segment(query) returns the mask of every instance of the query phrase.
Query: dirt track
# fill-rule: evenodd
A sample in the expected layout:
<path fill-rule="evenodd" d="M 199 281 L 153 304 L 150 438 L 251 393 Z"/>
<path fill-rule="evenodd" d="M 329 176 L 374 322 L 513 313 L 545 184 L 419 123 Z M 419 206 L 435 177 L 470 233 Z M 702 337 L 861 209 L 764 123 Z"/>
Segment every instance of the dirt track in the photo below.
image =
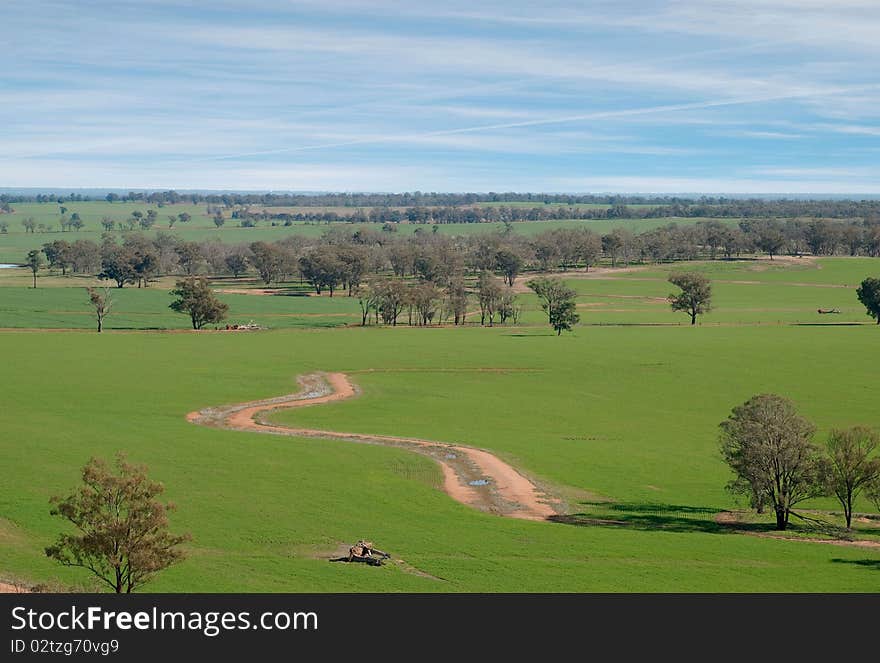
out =
<path fill-rule="evenodd" d="M 358 392 L 344 372 L 303 376 L 299 380 L 302 390 L 296 394 L 236 405 L 207 409 L 187 414 L 187 420 L 197 424 L 235 430 L 386 445 L 404 448 L 429 457 L 439 464 L 443 473 L 443 489 L 453 499 L 472 507 L 498 515 L 531 520 L 542 520 L 557 514 L 558 502 L 547 495 L 525 476 L 490 452 L 470 447 L 415 438 L 350 433 L 287 427 L 266 423 L 264 416 L 276 410 L 317 405 L 353 398 Z"/>

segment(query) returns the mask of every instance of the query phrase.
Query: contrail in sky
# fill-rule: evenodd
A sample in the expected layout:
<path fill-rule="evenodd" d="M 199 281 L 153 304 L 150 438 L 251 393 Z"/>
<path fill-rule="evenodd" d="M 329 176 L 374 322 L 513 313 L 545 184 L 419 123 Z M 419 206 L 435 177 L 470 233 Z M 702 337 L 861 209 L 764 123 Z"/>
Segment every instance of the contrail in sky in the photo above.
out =
<path fill-rule="evenodd" d="M 589 113 L 521 121 L 481 125 L 411 134 L 391 135 L 344 141 L 302 146 L 207 157 L 196 161 L 213 161 L 276 154 L 282 154 L 388 142 L 394 142 L 443 136 L 558 124 L 662 113 L 713 108 L 806 98 L 880 89 L 880 85 L 863 85 L 796 92 L 774 95 L 735 98 L 607 111 L 597 111 Z"/>

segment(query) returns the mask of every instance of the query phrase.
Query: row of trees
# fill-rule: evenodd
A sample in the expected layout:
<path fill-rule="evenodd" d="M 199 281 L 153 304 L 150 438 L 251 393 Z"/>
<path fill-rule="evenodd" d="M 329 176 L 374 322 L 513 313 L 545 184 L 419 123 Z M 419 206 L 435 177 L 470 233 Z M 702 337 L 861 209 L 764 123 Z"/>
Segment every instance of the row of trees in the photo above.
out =
<path fill-rule="evenodd" d="M 198 242 L 184 241 L 169 233 L 161 232 L 152 238 L 139 234 L 126 235 L 121 243 L 114 236 L 106 236 L 100 245 L 89 240 L 57 240 L 45 243 L 41 251 L 33 251 L 28 255 L 41 254 L 38 269 L 45 264 L 63 274 L 94 274 L 114 281 L 119 288 L 129 285 L 147 286 L 151 280 L 162 275 L 230 274 L 236 277 L 249 272 L 256 273 L 266 285 L 297 277 L 309 282 L 318 294 L 345 289 L 350 296 L 365 278 L 389 274 L 399 277 L 414 276 L 442 287 L 468 274 L 475 275 L 485 271 L 497 273 L 511 288 L 523 269 L 591 267 L 602 257 L 601 238 L 587 230 L 554 230 L 530 240 L 513 235 L 494 234 L 475 238 L 454 238 L 427 234 L 405 237 L 389 236 L 365 228 L 353 233 L 336 229 L 316 241 L 293 235 L 278 242 L 255 242 L 245 245 L 232 245 L 213 240 Z"/>
<path fill-rule="evenodd" d="M 831 431 L 824 446 L 814 444 L 815 425 L 800 414 L 790 400 L 774 394 L 761 394 L 734 408 L 728 419 L 721 424 L 721 454 L 735 475 L 728 485 L 730 490 L 747 498 L 754 509 L 761 513 L 768 508 L 774 509 L 777 530 L 785 530 L 788 526 L 793 507 L 807 499 L 832 495 L 841 504 L 847 529 L 851 527 L 856 500 L 864 493 L 880 508 L 880 459 L 876 453 L 880 446 L 880 437 L 875 431 L 863 426 Z"/>
<path fill-rule="evenodd" d="M 269 222 L 273 225 L 290 225 L 294 222 L 408 223 L 421 224 L 477 223 L 562 220 L 580 219 L 589 220 L 684 218 L 740 218 L 746 220 L 773 219 L 791 220 L 803 223 L 820 220 L 853 220 L 876 225 L 879 217 L 876 209 L 867 210 L 867 216 L 851 213 L 858 210 L 847 207 L 832 211 L 831 215 L 810 214 L 788 216 L 783 213 L 795 210 L 740 207 L 693 207 L 674 205 L 651 207 L 630 207 L 623 205 L 608 207 L 565 207 L 561 206 L 515 207 L 501 205 L 474 207 L 416 207 L 402 208 L 388 207 L 358 208 L 350 212 L 329 209 L 312 211 L 302 210 L 296 212 L 284 211 L 272 212 L 270 208 L 235 208 L 231 213 L 232 219 L 239 220 L 241 227 L 252 227 L 261 222 Z"/>
<path fill-rule="evenodd" d="M 720 256 L 729 258 L 746 253 L 763 252 L 769 255 L 857 255 L 880 256 L 880 216 L 841 220 L 792 218 L 784 220 L 772 218 L 744 218 L 736 225 L 715 220 L 703 221 L 682 226 L 674 223 L 636 235 L 621 227 L 603 236 L 597 248 L 611 258 L 613 262 L 686 260 L 704 256 L 714 259 Z M 340 221 L 381 223 L 383 231 L 394 232 L 399 221 L 407 220 L 414 223 L 431 223 L 436 233 L 439 224 L 491 221 L 505 221 L 505 234 L 512 234 L 513 222 L 524 220 L 595 218 L 596 209 L 584 209 L 579 212 L 567 212 L 562 208 L 509 208 L 485 207 L 481 208 L 413 208 L 403 211 L 391 208 L 375 208 L 368 212 L 360 210 L 346 216 L 331 211 L 270 214 L 266 211 L 235 210 L 232 214 L 243 227 L 254 227 L 259 221 L 268 219 L 290 225 L 295 221 L 333 222 Z M 136 210 L 123 222 L 106 216 L 100 221 L 104 232 L 119 231 L 151 230 L 160 223 L 158 211 L 150 209 L 146 213 Z M 59 221 L 62 231 L 83 229 L 84 224 L 76 211 L 68 218 L 63 211 Z M 166 215 L 168 228 L 191 222 L 192 216 L 187 212 Z M 20 221 L 26 232 L 48 231 L 50 227 L 29 217 Z M 209 206 L 216 228 L 225 225 L 226 219 L 221 210 Z M 534 248 L 535 256 L 542 261 L 544 251 L 539 241 Z M 2 222 L 0 231 L 8 231 L 8 223 Z"/>
<path fill-rule="evenodd" d="M 141 230 L 146 231 L 153 229 L 160 221 L 158 212 L 154 209 L 148 209 L 146 213 L 136 210 L 125 220 L 117 220 L 105 215 L 100 222 L 104 232 L 109 232 L 114 230 L 129 231 Z M 62 210 L 58 223 L 61 232 L 80 231 L 85 227 L 85 223 L 76 211 L 69 216 Z M 44 233 L 52 231 L 52 227 L 45 223 L 37 223 L 33 217 L 28 217 L 20 221 L 26 233 Z M 172 229 L 176 223 L 188 223 L 192 217 L 188 212 L 167 215 L 168 228 Z M 4 220 L 0 226 L 0 232 L 8 233 L 9 223 Z M 214 219 L 219 228 L 225 221 L 221 216 L 219 223 Z"/>
<path fill-rule="evenodd" d="M 800 256 L 806 251 L 822 255 L 840 251 L 880 255 L 880 229 L 863 228 L 842 245 L 846 233 L 828 222 L 799 226 L 795 224 L 749 223 L 736 228 L 711 221 L 691 226 L 670 225 L 637 235 L 620 228 L 601 236 L 585 228 L 564 228 L 545 231 L 529 238 L 507 231 L 464 237 L 450 237 L 434 233 L 419 233 L 404 237 L 367 228 L 333 228 L 316 240 L 293 235 L 275 243 L 255 242 L 245 245 L 228 245 L 215 239 L 198 242 L 184 241 L 170 233 L 161 231 L 151 238 L 134 232 L 119 240 L 106 234 L 100 245 L 90 240 L 56 240 L 43 244 L 42 252 L 51 268 L 74 273 L 104 274 L 120 287 L 136 283 L 141 287 L 160 274 L 240 274 L 254 270 L 266 284 L 298 276 L 310 282 L 318 293 L 344 287 L 350 295 L 364 277 L 390 272 L 397 276 L 416 276 L 443 286 L 459 275 L 492 271 L 502 276 L 511 287 L 522 271 L 591 268 L 604 258 L 614 266 L 639 262 L 661 262 L 737 256 L 763 250 L 771 257 L 783 252 Z M 858 230 L 853 224 L 843 230 Z"/>
<path fill-rule="evenodd" d="M 496 322 L 504 324 L 509 320 L 517 324 L 522 310 L 516 294 L 498 279 L 485 272 L 480 275 L 473 294 L 463 280 L 452 282 L 445 289 L 426 281 L 408 281 L 392 278 L 379 279 L 358 288 L 356 293 L 362 314 L 362 326 L 381 323 L 396 326 L 403 313 L 407 311 L 407 325 L 425 326 L 450 320 L 456 325 L 465 324 L 471 295 L 475 294 L 479 304 L 481 325 L 494 326 Z M 169 293 L 176 298 L 170 305 L 171 310 L 189 315 L 194 329 L 201 329 L 207 324 L 222 323 L 228 312 L 228 305 L 218 299 L 205 277 L 190 277 L 179 281 Z M 579 320 L 575 303 L 576 293 L 557 278 L 540 278 L 529 282 L 529 286 L 540 298 L 549 323 L 559 335 L 563 331 L 570 331 Z M 111 288 L 100 289 L 89 287 L 87 293 L 96 317 L 97 331 L 102 332 L 105 318 L 112 312 L 113 300 Z"/>

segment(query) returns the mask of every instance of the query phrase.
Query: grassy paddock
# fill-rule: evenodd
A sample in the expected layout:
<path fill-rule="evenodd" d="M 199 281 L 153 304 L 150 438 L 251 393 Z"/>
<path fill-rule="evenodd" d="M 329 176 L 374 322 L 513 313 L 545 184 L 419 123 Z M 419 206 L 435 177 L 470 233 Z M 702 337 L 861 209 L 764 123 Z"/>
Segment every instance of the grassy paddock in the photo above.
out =
<path fill-rule="evenodd" d="M 816 260 L 788 261 L 748 260 L 699 262 L 643 267 L 635 271 L 613 271 L 585 278 L 583 273 L 558 273 L 578 294 L 577 304 L 583 325 L 689 325 L 689 317 L 671 311 L 665 298 L 676 289 L 667 282 L 670 271 L 694 269 L 706 272 L 713 281 L 714 309 L 698 319 L 701 325 L 787 325 L 872 324 L 854 293 L 858 283 L 867 276 L 880 275 L 880 261 L 870 258 L 827 258 Z M 66 276 L 44 272 L 35 291 L 28 269 L 4 269 L 0 271 L 0 328 L 22 328 L 91 329 L 93 322 L 85 286 L 106 285 L 90 277 Z M 359 303 L 339 290 L 332 299 L 325 294 L 315 298 L 309 286 L 296 281 L 271 287 L 279 294 L 267 296 L 222 293 L 218 296 L 230 305 L 229 321 L 241 323 L 252 320 L 267 328 L 344 326 L 360 324 Z M 106 320 L 106 329 L 187 329 L 188 319 L 167 309 L 175 277 L 165 277 L 144 290 L 135 288 L 113 289 L 114 313 Z M 546 319 L 535 296 L 526 293 L 519 296 L 523 307 L 522 326 L 543 326 Z M 238 291 L 266 287 L 253 277 L 225 278 L 212 280 L 214 289 Z M 817 309 L 839 309 L 840 314 L 818 315 Z M 520 283 L 526 283 L 531 276 L 527 273 L 520 276 Z M 479 316 L 472 313 L 468 320 L 476 325 Z M 478 311 L 478 303 L 472 300 L 469 311 Z"/>
<path fill-rule="evenodd" d="M 0 477 L 0 573 L 35 580 L 81 581 L 84 574 L 52 565 L 41 552 L 63 525 L 48 515 L 48 497 L 75 486 L 78 468 L 93 454 L 109 456 L 120 448 L 147 465 L 179 506 L 173 526 L 193 532 L 189 560 L 161 575 L 149 589 L 153 591 L 877 591 L 876 550 L 782 541 L 732 534 L 714 525 L 714 512 L 736 506 L 722 488 L 728 477 L 717 451 L 717 425 L 732 407 L 757 392 L 772 391 L 790 396 L 821 428 L 858 423 L 880 426 L 874 388 L 877 330 L 871 327 L 789 327 L 590 327 L 559 339 L 544 329 L 392 329 L 283 330 L 254 334 L 183 334 L 1 333 L 4 356 L 0 448 L 7 470 Z M 364 391 L 359 399 L 280 415 L 282 420 L 310 426 L 463 442 L 493 450 L 539 480 L 557 487 L 570 504 L 571 524 L 524 522 L 482 514 L 454 502 L 436 488 L 438 472 L 429 461 L 401 450 L 192 427 L 183 419 L 188 410 L 291 392 L 296 374 L 317 370 L 365 371 L 352 376 Z M 367 535 L 433 579 L 393 566 L 377 569 L 328 564 L 326 558 L 341 544 Z M 589 516 L 609 508 L 613 499 L 621 524 L 596 524 Z M 833 508 L 827 499 L 807 506 Z"/>

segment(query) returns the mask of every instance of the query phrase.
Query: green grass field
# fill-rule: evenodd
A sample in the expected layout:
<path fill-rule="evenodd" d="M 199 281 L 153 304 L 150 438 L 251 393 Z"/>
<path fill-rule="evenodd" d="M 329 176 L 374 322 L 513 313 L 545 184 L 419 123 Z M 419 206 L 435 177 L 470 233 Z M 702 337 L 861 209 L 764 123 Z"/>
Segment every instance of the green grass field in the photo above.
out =
<path fill-rule="evenodd" d="M 685 314 L 671 312 L 665 298 L 674 289 L 667 281 L 670 271 L 695 268 L 707 273 L 713 281 L 714 309 L 698 319 L 701 325 L 747 325 L 871 323 L 855 294 L 856 285 L 867 276 L 878 274 L 878 261 L 870 258 L 831 258 L 818 260 L 766 260 L 706 261 L 614 271 L 584 279 L 582 274 L 558 273 L 579 293 L 578 306 L 583 325 L 690 324 Z M 91 329 L 93 322 L 85 286 L 102 284 L 90 277 L 48 275 L 39 278 L 39 287 L 34 291 L 29 269 L 4 269 L 0 271 L 0 328 Z M 242 323 L 252 320 L 266 328 L 343 326 L 360 323 L 358 302 L 339 291 L 334 297 L 312 297 L 310 287 L 294 282 L 280 286 L 280 295 L 264 296 L 219 294 L 230 306 L 229 321 Z M 168 277 L 146 289 L 131 288 L 113 289 L 114 312 L 107 320 L 107 329 L 187 329 L 188 319 L 167 309 L 174 278 Z M 524 312 L 521 324 L 535 326 L 544 325 L 544 315 L 535 296 L 521 294 Z M 238 290 L 263 286 L 252 278 L 214 280 L 214 288 Z M 819 315 L 817 309 L 839 309 L 839 314 Z M 519 277 L 522 284 L 532 277 L 527 273 Z M 478 323 L 478 316 L 470 315 L 470 322 Z M 479 310 L 475 300 L 469 310 Z"/>
<path fill-rule="evenodd" d="M 188 320 L 169 311 L 166 282 L 144 290 L 125 288 L 107 327 L 127 331 L 93 334 L 82 290 L 58 278 L 34 292 L 20 283 L 0 287 L 0 327 L 77 327 L 71 332 L 2 331 L 3 379 L 0 413 L 0 577 L 75 584 L 86 580 L 86 572 L 58 567 L 41 553 L 63 526 L 48 514 L 48 497 L 73 488 L 86 459 L 125 450 L 167 486 L 167 494 L 178 506 L 173 527 L 193 533 L 188 560 L 160 575 L 147 590 L 179 592 L 212 591 L 796 591 L 880 591 L 880 550 L 738 535 L 714 522 L 717 512 L 738 507 L 724 487 L 729 475 L 717 452 L 717 427 L 733 407 L 758 392 L 788 395 L 819 426 L 819 442 L 831 427 L 864 424 L 880 429 L 875 373 L 879 330 L 858 306 L 852 284 L 878 271 L 876 260 L 826 259 L 793 266 L 756 261 L 691 265 L 708 270 L 716 281 L 716 308 L 696 327 L 655 300 L 670 293 L 665 267 L 569 280 L 578 291 L 583 323 L 574 333 L 555 337 L 530 297 L 524 326 L 487 328 L 320 328 L 358 310 L 348 298 L 224 295 L 240 317 L 301 321 L 301 325 L 277 322 L 270 331 L 241 334 L 132 332 L 137 327 L 185 328 Z M 274 415 L 284 423 L 342 431 L 412 436 L 486 447 L 567 500 L 569 523 L 528 522 L 484 514 L 455 502 L 439 489 L 440 471 L 431 461 L 400 449 L 210 429 L 186 423 L 187 411 L 294 392 L 296 375 L 320 370 L 350 372 L 363 393 L 357 399 Z M 341 545 L 366 536 L 407 563 L 408 567 L 330 564 L 326 561 Z M 858 524 L 860 538 L 880 541 L 878 520 Z M 817 316 L 808 309 L 840 305 L 841 316 Z M 825 498 L 804 505 L 810 509 L 835 510 L 834 502 Z M 0 283 L 22 277 L 3 273 Z M 863 501 L 857 510 L 875 511 Z"/>
<path fill-rule="evenodd" d="M 89 277 L 44 278 L 36 290 L 23 284 L 31 278 L 28 270 L 0 270 L 0 284 L 6 283 L 7 287 L 0 286 L 0 328 L 18 328 L 93 329 L 94 317 L 85 287 L 92 285 L 102 287 L 108 284 Z M 340 293 L 333 297 L 311 297 L 308 286 L 291 285 L 282 289 L 285 294 L 274 296 L 260 296 L 240 294 L 218 294 L 219 298 L 229 304 L 228 322 L 242 324 L 252 321 L 266 328 L 307 327 L 325 327 L 359 323 L 361 319 L 357 301 Z M 187 316 L 175 313 L 168 308 L 172 300 L 168 292 L 174 282 L 174 278 L 165 278 L 148 288 L 126 287 L 122 289 L 112 288 L 113 312 L 107 319 L 107 330 L 166 329 L 189 329 L 191 325 Z M 253 279 L 221 280 L 214 281 L 214 288 L 249 289 L 255 285 Z"/>

